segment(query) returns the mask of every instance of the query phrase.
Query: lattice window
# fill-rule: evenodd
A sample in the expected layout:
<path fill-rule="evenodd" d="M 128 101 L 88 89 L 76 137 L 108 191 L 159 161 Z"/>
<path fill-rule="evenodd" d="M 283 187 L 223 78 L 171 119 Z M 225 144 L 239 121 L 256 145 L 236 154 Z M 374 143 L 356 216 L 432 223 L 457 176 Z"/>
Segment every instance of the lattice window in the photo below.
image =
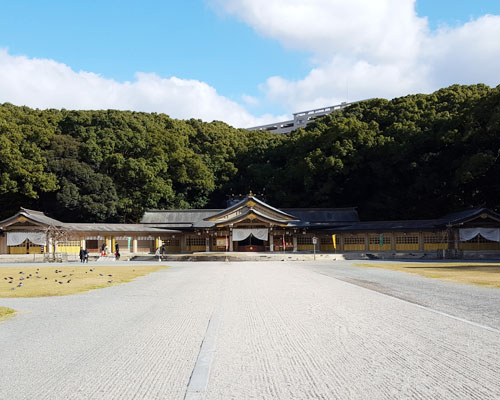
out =
<path fill-rule="evenodd" d="M 205 238 L 199 237 L 188 237 L 186 242 L 187 246 L 200 246 L 205 245 Z"/>
<path fill-rule="evenodd" d="M 63 247 L 79 247 L 81 244 L 81 242 L 77 240 L 68 240 L 66 241 L 58 241 L 57 244 L 58 246 Z"/>
<path fill-rule="evenodd" d="M 396 236 L 396 244 L 418 244 L 419 240 L 418 235 L 407 235 L 403 236 Z"/>
<path fill-rule="evenodd" d="M 355 236 L 348 237 L 350 236 L 344 238 L 344 244 L 348 245 L 351 244 L 364 244 L 365 242 L 365 237 Z"/>
<path fill-rule="evenodd" d="M 178 239 L 163 239 L 162 241 L 164 246 L 171 246 L 175 247 L 176 246 L 180 246 L 180 240 Z"/>
<path fill-rule="evenodd" d="M 369 239 L 369 244 L 376 244 L 380 245 L 380 235 L 375 235 L 377 236 L 370 236 Z M 383 235 L 382 240 L 384 245 L 389 244 L 391 244 L 391 239 L 389 235 Z"/>
<path fill-rule="evenodd" d="M 423 239 L 425 244 L 436 244 L 447 243 L 448 241 L 448 236 L 447 232 L 437 232 L 435 233 L 428 233 L 424 234 L 424 238 Z"/>
<path fill-rule="evenodd" d="M 304 236 L 297 236 L 297 244 L 302 245 L 311 245 L 313 244 L 312 240 L 312 236 L 308 236 L 302 235 Z"/>

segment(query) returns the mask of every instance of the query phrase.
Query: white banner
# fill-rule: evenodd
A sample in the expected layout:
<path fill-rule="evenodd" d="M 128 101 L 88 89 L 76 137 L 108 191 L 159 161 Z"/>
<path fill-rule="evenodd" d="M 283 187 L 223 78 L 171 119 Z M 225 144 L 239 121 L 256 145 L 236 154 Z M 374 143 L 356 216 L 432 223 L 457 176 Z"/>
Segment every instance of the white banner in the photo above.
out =
<path fill-rule="evenodd" d="M 233 241 L 240 241 L 244 240 L 251 235 L 260 240 L 267 241 L 268 239 L 268 229 L 266 228 L 235 228 L 234 230 L 233 228 L 233 233 L 232 237 Z"/>
<path fill-rule="evenodd" d="M 486 239 L 491 241 L 500 242 L 500 228 L 464 228 L 459 230 L 460 236 L 460 241 L 467 241 L 472 239 L 479 234 Z"/>
<path fill-rule="evenodd" d="M 34 244 L 39 245 L 46 246 L 46 234 L 43 232 L 7 232 L 7 246 L 16 246 L 22 243 L 27 239 Z"/>

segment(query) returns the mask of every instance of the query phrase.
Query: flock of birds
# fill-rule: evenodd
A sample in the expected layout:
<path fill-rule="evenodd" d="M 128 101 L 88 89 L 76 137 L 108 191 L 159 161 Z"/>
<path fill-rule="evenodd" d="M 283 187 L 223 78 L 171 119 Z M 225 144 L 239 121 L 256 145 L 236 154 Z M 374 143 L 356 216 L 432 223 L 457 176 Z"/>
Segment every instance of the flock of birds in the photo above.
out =
<path fill-rule="evenodd" d="M 37 268 L 34 275 L 30 273 L 26 274 L 24 271 L 20 271 L 18 275 L 21 275 L 18 279 L 18 284 L 10 289 L 12 290 L 16 290 L 16 288 L 21 288 L 25 285 L 22 282 L 32 278 L 48 280 L 48 277 L 44 277 L 40 276 L 40 270 L 41 269 Z M 63 275 L 59 278 L 54 279 L 55 282 L 59 284 L 71 284 L 72 280 L 73 273 Z M 7 276 L 9 277 L 4 277 L 4 280 L 7 280 L 9 284 L 15 284 L 15 278 L 11 276 Z M 94 268 L 90 268 L 89 271 L 85 271 L 85 275 L 89 272 L 94 272 L 95 270 Z M 56 269 L 55 272 L 57 274 L 62 274 L 64 271 Z M 111 283 L 114 281 L 110 278 L 106 283 Z M 103 278 L 105 275 L 101 273 L 97 274 Z M 112 274 L 108 274 L 107 277 L 112 277 Z M 63 278 L 70 278 L 68 279 L 61 279 Z M 74 272 L 74 270 L 71 271 Z"/>

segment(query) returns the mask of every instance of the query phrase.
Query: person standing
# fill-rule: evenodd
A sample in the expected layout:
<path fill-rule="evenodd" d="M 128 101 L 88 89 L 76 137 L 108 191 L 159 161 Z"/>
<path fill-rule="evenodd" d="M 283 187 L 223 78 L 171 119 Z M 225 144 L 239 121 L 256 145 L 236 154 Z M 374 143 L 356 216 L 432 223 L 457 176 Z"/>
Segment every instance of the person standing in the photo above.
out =
<path fill-rule="evenodd" d="M 83 264 L 85 257 L 85 251 L 81 246 L 79 254 L 80 260 Z"/>

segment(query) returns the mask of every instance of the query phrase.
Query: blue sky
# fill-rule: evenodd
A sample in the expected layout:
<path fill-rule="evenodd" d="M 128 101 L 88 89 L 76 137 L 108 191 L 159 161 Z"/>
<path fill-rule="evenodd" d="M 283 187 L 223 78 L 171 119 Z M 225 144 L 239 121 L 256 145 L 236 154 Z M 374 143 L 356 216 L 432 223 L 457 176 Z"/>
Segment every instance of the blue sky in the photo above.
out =
<path fill-rule="evenodd" d="M 246 0 L 199 0 L 173 1 L 147 0 L 142 1 L 120 0 L 56 1 L 0 0 L 0 48 L 7 51 L 0 63 L 32 62 L 36 59 L 50 60 L 69 67 L 73 72 L 85 71 L 97 74 L 111 83 L 134 82 L 137 72 L 153 73 L 159 78 L 177 77 L 182 80 L 197 80 L 216 90 L 222 108 L 227 101 L 237 104 L 226 109 L 240 115 L 241 124 L 268 113 L 267 119 L 298 111 L 297 107 L 311 107 L 347 98 L 348 88 L 353 87 L 349 100 L 357 100 L 364 96 L 371 97 L 379 91 L 382 97 L 390 97 L 393 93 L 405 95 L 404 89 L 418 91 L 418 87 L 409 82 L 394 81 L 394 86 L 400 85 L 403 92 L 380 91 L 375 87 L 364 92 L 361 87 L 371 87 L 370 82 L 344 72 L 362 68 L 363 62 L 391 74 L 394 67 L 403 76 L 412 75 L 413 71 L 402 70 L 403 60 L 395 67 L 390 55 L 370 50 L 366 37 L 351 45 L 365 49 L 351 53 L 340 43 L 318 47 L 314 43 L 322 40 L 328 32 L 307 38 L 307 25 L 303 37 L 295 36 L 303 27 L 300 20 L 294 33 L 294 16 L 280 20 L 280 14 L 260 14 L 261 10 L 244 4 Z M 416 7 L 417 16 L 428 18 L 429 37 L 441 28 L 456 29 L 487 14 L 500 15 L 500 0 L 483 1 L 417 0 Z M 65 106 L 65 102 L 41 99 L 35 104 L 43 89 L 30 94 L 28 89 L 20 88 L 8 98 L 5 89 L 0 101 L 23 102 L 31 106 Z M 314 71 L 318 74 L 338 73 L 337 83 L 314 81 Z M 79 102 L 68 101 L 66 108 L 101 108 L 105 103 L 93 106 L 83 101 Z M 39 81 L 49 80 L 42 67 L 26 67 Z M 168 109 L 153 109 L 145 102 L 144 111 L 161 111 L 183 118 L 189 110 L 175 114 Z M 326 12 L 332 12 L 332 20 L 347 9 L 340 3 Z M 439 87 L 438 77 L 431 77 L 423 91 Z M 57 76 L 60 72 L 50 72 L 51 85 L 58 86 Z M 110 108 L 127 108 L 127 103 L 109 103 Z M 193 111 L 193 116 L 210 120 L 210 113 L 197 115 Z M 141 108 L 141 104 L 130 101 L 130 108 Z M 409 14 L 402 8 L 393 15 L 398 20 L 398 13 Z M 458 71 L 456 76 L 459 82 L 465 75 Z M 330 86 L 331 95 L 320 88 Z M 79 82 L 77 87 L 85 91 L 84 83 Z M 270 8 L 274 0 L 262 3 Z M 197 98 L 195 94 L 178 102 Z M 476 80 L 487 72 L 478 71 Z M 279 25 L 291 25 L 281 31 Z M 450 83 L 443 79 L 442 87 Z M 210 105 L 201 103 L 199 109 Z M 392 0 L 379 0 L 390 4 Z M 399 31 L 407 27 L 394 27 Z M 416 63 L 415 71 L 422 66 Z M 221 112 L 213 117 L 220 119 Z M 309 29 L 314 30 L 314 20 Z M 312 16 L 317 9 L 310 9 Z"/>

